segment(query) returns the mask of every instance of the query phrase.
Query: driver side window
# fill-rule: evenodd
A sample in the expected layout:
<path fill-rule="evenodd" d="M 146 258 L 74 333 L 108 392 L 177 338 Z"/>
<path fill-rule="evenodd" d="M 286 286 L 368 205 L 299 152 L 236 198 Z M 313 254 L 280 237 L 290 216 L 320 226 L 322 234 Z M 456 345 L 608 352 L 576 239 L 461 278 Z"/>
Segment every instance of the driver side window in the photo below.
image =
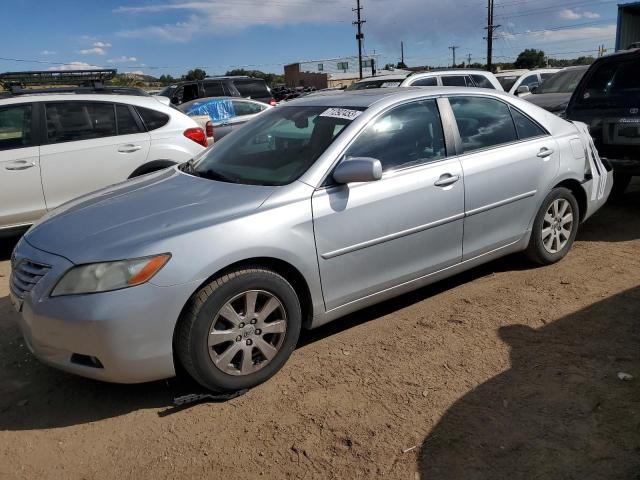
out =
<path fill-rule="evenodd" d="M 437 105 L 435 99 L 430 99 L 411 103 L 397 107 L 383 115 L 365 129 L 348 149 L 345 157 L 369 157 L 378 159 L 382 162 L 383 171 L 387 171 L 439 160 L 446 156 L 444 135 Z"/>

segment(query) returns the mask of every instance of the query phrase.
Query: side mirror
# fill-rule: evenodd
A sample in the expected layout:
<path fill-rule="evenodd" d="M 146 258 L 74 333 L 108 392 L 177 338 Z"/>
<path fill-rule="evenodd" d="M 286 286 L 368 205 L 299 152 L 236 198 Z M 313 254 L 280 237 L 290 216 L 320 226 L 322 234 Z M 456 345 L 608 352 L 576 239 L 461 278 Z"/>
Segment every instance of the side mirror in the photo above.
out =
<path fill-rule="evenodd" d="M 367 157 L 354 157 L 345 159 L 337 166 L 333 174 L 333 178 L 337 183 L 342 184 L 361 182 L 368 182 L 380 180 L 382 177 L 382 166 L 380 160 Z"/>
<path fill-rule="evenodd" d="M 517 88 L 516 93 L 518 95 L 526 93 L 530 93 L 530 90 L 528 86 L 526 85 L 521 85 Z"/>

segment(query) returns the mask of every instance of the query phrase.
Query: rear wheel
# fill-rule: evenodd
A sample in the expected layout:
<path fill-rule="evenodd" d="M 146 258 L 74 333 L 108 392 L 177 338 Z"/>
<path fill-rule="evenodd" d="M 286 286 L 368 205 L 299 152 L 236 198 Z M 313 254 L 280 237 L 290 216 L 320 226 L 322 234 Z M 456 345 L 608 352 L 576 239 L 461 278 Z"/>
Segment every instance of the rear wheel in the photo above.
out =
<path fill-rule="evenodd" d="M 534 262 L 545 265 L 554 263 L 564 258 L 570 249 L 576 236 L 579 222 L 579 206 L 572 192 L 568 189 L 561 187 L 552 190 L 545 199 L 535 219 L 531 236 L 526 252 L 528 257 Z"/>
<path fill-rule="evenodd" d="M 191 376 L 209 390 L 227 392 L 254 387 L 270 378 L 283 366 L 295 348 L 301 328 L 301 309 L 295 290 L 283 277 L 272 271 L 259 268 L 234 271 L 216 279 L 200 290 L 193 298 L 178 323 L 176 334 L 176 349 L 180 362 Z"/>

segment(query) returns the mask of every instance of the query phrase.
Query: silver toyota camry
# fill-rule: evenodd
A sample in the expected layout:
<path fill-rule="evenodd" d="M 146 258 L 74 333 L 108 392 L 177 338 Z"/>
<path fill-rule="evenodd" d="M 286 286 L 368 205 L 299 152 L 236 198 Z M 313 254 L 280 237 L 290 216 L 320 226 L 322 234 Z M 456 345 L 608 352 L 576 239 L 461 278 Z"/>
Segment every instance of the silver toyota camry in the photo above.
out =
<path fill-rule="evenodd" d="M 346 314 L 508 254 L 523 250 L 536 263 L 549 264 L 561 260 L 572 246 L 579 225 L 605 203 L 612 185 L 610 167 L 600 159 L 583 124 L 571 124 L 525 101 L 493 90 L 433 88 L 427 89 L 388 89 L 303 98 L 267 112 L 186 164 L 116 185 L 70 202 L 43 218 L 17 245 L 12 258 L 11 294 L 28 347 L 45 364 L 96 379 L 127 383 L 150 381 L 175 376 L 177 363 L 205 387 L 219 392 L 253 387 L 275 374 L 292 354 L 302 328 L 315 328 Z"/>

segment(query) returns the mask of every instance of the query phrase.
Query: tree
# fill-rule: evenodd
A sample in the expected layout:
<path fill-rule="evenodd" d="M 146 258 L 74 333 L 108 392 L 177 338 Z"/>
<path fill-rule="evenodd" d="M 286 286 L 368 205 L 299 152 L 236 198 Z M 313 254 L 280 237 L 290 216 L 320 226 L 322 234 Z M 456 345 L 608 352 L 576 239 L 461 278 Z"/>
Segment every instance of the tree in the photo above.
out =
<path fill-rule="evenodd" d="M 515 67 L 525 69 L 532 69 L 540 67 L 544 67 L 546 64 L 545 59 L 545 55 L 543 51 L 534 49 L 524 49 L 518 56 L 515 62 Z"/>
<path fill-rule="evenodd" d="M 397 63 L 396 68 L 399 69 L 406 69 L 407 67 L 407 65 L 403 62 L 401 61 Z"/>
<path fill-rule="evenodd" d="M 272 86 L 284 83 L 284 76 L 279 74 L 271 73 L 267 73 L 257 70 L 234 69 L 226 72 L 226 76 L 247 76 L 251 77 L 264 79 L 268 86 Z"/>
<path fill-rule="evenodd" d="M 163 85 L 169 85 L 176 82 L 176 79 L 171 75 L 166 75 L 164 74 L 160 76 L 158 80 Z"/>
<path fill-rule="evenodd" d="M 195 69 L 191 70 L 190 69 L 184 77 L 185 80 L 200 80 L 204 79 L 207 75 L 205 70 L 198 68 Z"/>

